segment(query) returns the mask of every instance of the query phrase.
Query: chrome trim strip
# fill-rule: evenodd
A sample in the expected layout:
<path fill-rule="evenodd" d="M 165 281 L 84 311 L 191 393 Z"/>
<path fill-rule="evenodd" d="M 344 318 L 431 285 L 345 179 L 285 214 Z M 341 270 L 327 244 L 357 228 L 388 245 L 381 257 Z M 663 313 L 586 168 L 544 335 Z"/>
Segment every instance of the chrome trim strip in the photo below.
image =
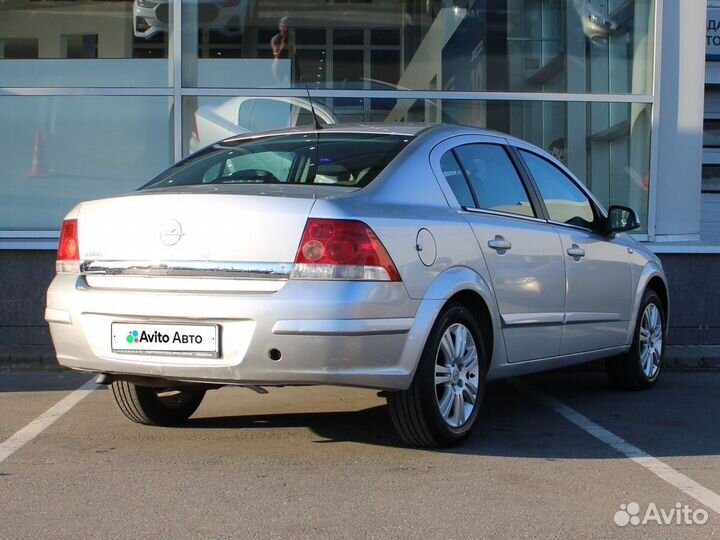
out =
<path fill-rule="evenodd" d="M 472 214 L 483 214 L 508 218 L 519 219 L 536 222 L 538 223 L 547 224 L 547 220 L 540 218 L 532 216 L 528 216 L 521 214 L 516 214 L 508 212 L 503 212 L 485 209 L 468 207 L 463 207 L 463 211 Z"/>
<path fill-rule="evenodd" d="M 384 334 L 403 334 L 408 332 L 414 323 L 414 318 L 385 318 L 381 319 L 351 319 L 329 320 L 280 320 L 275 323 L 271 332 L 276 335 L 289 335 L 362 336 Z"/>
<path fill-rule="evenodd" d="M 547 222 L 552 225 L 558 227 L 571 229 L 593 234 L 602 238 L 606 238 L 599 232 L 595 230 L 585 227 L 575 225 L 556 221 L 549 219 Z"/>
<path fill-rule="evenodd" d="M 162 293 L 193 292 L 207 295 L 209 294 L 245 293 L 260 294 L 273 293 L 277 292 L 286 284 L 288 280 L 274 279 L 245 279 L 212 277 L 208 278 L 189 278 L 185 276 L 164 276 L 159 279 L 153 276 L 138 276 L 126 275 L 120 276 L 95 274 L 93 275 L 79 276 L 83 283 L 75 288 L 91 290 L 158 292 Z"/>
<path fill-rule="evenodd" d="M 504 326 L 547 325 L 563 324 L 565 317 L 564 313 L 521 313 L 519 314 L 510 314 L 502 315 L 502 318 Z"/>
<path fill-rule="evenodd" d="M 293 263 L 258 262 L 238 263 L 240 262 L 182 261 L 83 261 L 80 266 L 81 274 L 86 275 L 142 276 L 151 277 L 200 277 L 268 280 L 268 279 L 287 280 L 293 267 Z"/>

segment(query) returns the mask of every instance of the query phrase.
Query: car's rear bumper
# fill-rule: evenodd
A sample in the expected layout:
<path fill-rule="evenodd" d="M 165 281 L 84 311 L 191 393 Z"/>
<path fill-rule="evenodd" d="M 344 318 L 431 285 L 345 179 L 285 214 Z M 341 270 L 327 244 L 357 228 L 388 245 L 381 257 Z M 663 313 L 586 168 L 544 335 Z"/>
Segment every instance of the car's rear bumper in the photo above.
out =
<path fill-rule="evenodd" d="M 107 373 L 182 380 L 254 385 L 309 384 L 335 384 L 399 390 L 408 387 L 424 340 L 411 339 L 419 302 L 409 298 L 402 283 L 360 282 L 310 282 L 288 281 L 279 291 L 271 293 L 203 293 L 114 290 L 89 288 L 82 276 L 58 275 L 49 289 L 46 315 L 60 364 L 69 368 Z M 111 351 L 111 326 L 112 322 L 217 324 L 220 328 L 220 354 L 218 358 L 124 354 Z M 281 351 L 280 361 L 270 359 L 270 349 Z"/>

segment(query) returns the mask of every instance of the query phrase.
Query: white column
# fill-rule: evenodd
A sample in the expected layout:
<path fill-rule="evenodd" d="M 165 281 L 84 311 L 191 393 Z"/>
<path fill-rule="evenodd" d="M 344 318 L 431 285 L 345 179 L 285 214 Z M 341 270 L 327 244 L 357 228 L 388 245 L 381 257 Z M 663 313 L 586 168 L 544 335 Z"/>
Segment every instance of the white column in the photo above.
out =
<path fill-rule="evenodd" d="M 660 70 L 653 130 L 653 136 L 657 138 L 657 157 L 652 179 L 655 183 L 655 240 L 690 240 L 699 239 L 700 226 L 703 111 L 705 56 L 706 0 L 656 0 L 662 11 L 656 50 L 658 56 L 654 65 Z"/>

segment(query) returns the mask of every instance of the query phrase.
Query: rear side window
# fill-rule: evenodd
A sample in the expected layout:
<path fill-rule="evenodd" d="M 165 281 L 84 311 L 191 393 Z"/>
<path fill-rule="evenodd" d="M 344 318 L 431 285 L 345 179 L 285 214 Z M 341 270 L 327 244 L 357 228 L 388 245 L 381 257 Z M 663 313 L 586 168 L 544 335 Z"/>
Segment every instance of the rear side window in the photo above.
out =
<path fill-rule="evenodd" d="M 536 183 L 548 213 L 551 220 L 558 222 L 591 229 L 594 227 L 596 219 L 593 207 L 588 198 L 582 191 L 567 175 L 554 165 L 539 156 L 524 150 L 519 150 Z"/>
<path fill-rule="evenodd" d="M 320 132 L 321 133 L 297 133 L 245 139 L 217 143 L 180 162 L 147 184 L 143 189 L 209 184 L 319 184 L 342 187 L 365 187 L 379 175 L 413 138 L 409 136 L 396 134 Z"/>
<path fill-rule="evenodd" d="M 452 151 L 448 151 L 442 157 L 440 163 L 441 169 L 449 185 L 456 197 L 460 205 L 465 208 L 471 207 L 475 207 L 475 203 L 471 192 L 463 172 Z"/>
<path fill-rule="evenodd" d="M 468 144 L 455 149 L 458 160 L 464 169 L 476 198 L 481 209 L 520 215 L 530 217 L 535 217 L 535 213 L 521 179 L 503 146 L 492 144 Z"/>

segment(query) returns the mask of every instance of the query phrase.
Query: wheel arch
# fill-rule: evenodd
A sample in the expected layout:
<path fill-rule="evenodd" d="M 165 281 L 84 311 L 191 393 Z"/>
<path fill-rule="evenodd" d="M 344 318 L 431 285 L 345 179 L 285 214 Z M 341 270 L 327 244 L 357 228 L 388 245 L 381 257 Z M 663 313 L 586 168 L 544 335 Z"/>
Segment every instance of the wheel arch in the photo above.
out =
<path fill-rule="evenodd" d="M 658 275 L 654 275 L 648 282 L 645 289 L 650 289 L 657 293 L 661 300 L 664 314 L 665 314 L 666 324 L 667 326 L 669 306 L 669 296 L 666 282 Z"/>
<path fill-rule="evenodd" d="M 477 323 L 480 330 L 484 348 L 485 356 L 486 368 L 490 367 L 492 360 L 495 339 L 495 335 L 492 318 L 486 302 L 482 296 L 477 292 L 471 289 L 465 289 L 456 293 L 448 299 L 444 306 L 452 302 L 457 302 L 462 304 L 471 312 Z"/>
<path fill-rule="evenodd" d="M 633 309 L 628 330 L 627 346 L 632 344 L 636 326 L 638 322 L 640 305 L 644 294 L 646 290 L 651 289 L 657 293 L 661 300 L 665 318 L 665 323 L 666 333 L 669 326 L 670 303 L 669 294 L 669 290 L 666 278 L 661 266 L 657 263 L 653 262 L 649 262 L 643 269 L 639 278 L 634 300 L 633 305 Z"/>
<path fill-rule="evenodd" d="M 475 316 L 480 328 L 488 362 L 488 369 L 505 362 L 505 348 L 501 330 L 500 317 L 493 291 L 487 280 L 471 269 L 463 266 L 447 269 L 435 278 L 426 292 L 418 310 L 403 351 L 400 364 L 409 374 L 407 388 L 411 384 L 421 355 L 431 330 L 437 318 L 446 305 L 451 302 L 459 302 L 466 306 Z"/>

